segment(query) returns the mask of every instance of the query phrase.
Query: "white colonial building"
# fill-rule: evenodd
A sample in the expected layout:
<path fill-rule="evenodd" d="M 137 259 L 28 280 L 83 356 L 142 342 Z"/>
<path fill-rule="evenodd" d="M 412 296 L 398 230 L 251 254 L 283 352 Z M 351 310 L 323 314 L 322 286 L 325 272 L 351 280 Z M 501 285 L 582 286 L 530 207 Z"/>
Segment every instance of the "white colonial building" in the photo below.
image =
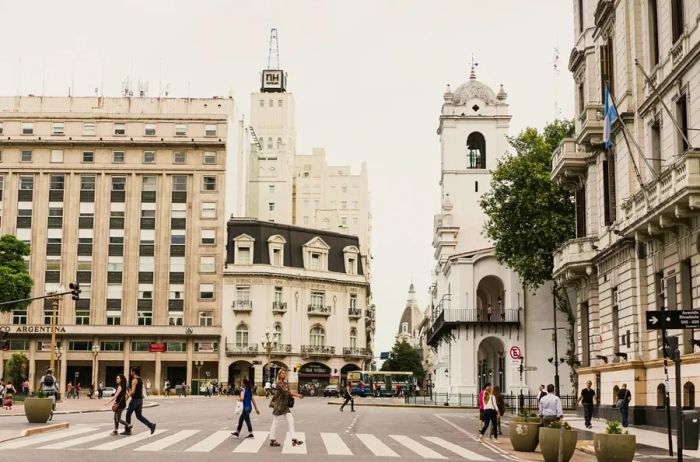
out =
<path fill-rule="evenodd" d="M 497 262 L 493 245 L 481 232 L 486 218 L 478 199 L 490 188 L 491 172 L 509 149 L 507 138 L 511 116 L 508 111 L 507 96 L 502 86 L 497 94 L 486 85 L 478 81 L 473 68 L 469 80 L 452 91 L 449 86 L 445 94 L 438 129 L 441 146 L 441 211 L 434 219 L 434 245 L 436 262 L 431 290 L 433 308 L 426 342 L 438 351 L 428 368 L 436 392 L 475 393 L 487 383 L 498 385 L 506 392 L 518 392 L 521 384 L 516 362 L 511 360 L 509 353 L 512 347 L 518 347 L 525 356 L 525 365 L 538 369 L 523 376 L 523 391 L 535 390 L 538 384 L 554 382 L 554 366 L 547 360 L 554 357 L 553 333 L 542 329 L 553 327 L 553 306 L 550 286 L 543 287 L 535 295 L 525 290 L 517 274 Z M 564 394 L 571 390 L 568 367 L 564 363 L 560 366 L 561 390 Z M 559 358 L 565 357 L 567 342 L 563 331 L 559 332 Z M 560 314 L 557 325 L 564 327 L 564 317 Z"/>
<path fill-rule="evenodd" d="M 343 234 L 251 219 L 230 219 L 228 226 L 227 263 L 223 273 L 222 344 L 220 351 L 219 375 L 233 387 L 247 376 L 256 384 L 262 384 L 282 366 L 290 370 L 289 380 L 293 387 L 320 392 L 325 385 L 342 382 L 347 371 L 366 369 L 371 362 L 374 327 L 374 312 L 368 301 L 370 296 L 369 285 L 361 259 L 358 237 Z"/>

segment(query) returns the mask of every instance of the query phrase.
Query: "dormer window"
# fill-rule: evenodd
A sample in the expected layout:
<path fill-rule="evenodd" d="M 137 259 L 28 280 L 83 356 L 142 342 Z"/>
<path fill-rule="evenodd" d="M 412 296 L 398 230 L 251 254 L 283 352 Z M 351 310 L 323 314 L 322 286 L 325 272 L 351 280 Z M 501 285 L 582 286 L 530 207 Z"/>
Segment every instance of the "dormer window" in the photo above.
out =
<path fill-rule="evenodd" d="M 284 245 L 287 243 L 284 237 L 280 235 L 274 235 L 269 237 L 267 241 L 268 243 L 269 256 L 271 265 L 276 267 L 280 267 L 284 266 Z"/>
<path fill-rule="evenodd" d="M 345 273 L 353 275 L 359 274 L 358 273 L 359 249 L 355 246 L 348 246 L 343 249 L 345 266 Z"/>
<path fill-rule="evenodd" d="M 401 330 L 403 334 L 408 333 L 408 323 L 405 322 L 401 324 Z"/>
<path fill-rule="evenodd" d="M 234 238 L 234 264 L 247 265 L 253 264 L 253 259 L 254 239 L 250 236 L 246 234 L 242 234 Z"/>
<path fill-rule="evenodd" d="M 304 262 L 304 268 L 319 271 L 328 271 L 328 255 L 330 248 L 320 237 L 315 237 L 303 246 Z"/>

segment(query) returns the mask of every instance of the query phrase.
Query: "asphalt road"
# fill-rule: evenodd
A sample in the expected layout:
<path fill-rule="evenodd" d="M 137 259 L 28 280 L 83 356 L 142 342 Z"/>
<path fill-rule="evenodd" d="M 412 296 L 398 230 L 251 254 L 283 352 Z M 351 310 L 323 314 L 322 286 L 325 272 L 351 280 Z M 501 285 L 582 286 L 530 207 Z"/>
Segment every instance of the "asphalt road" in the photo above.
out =
<path fill-rule="evenodd" d="M 147 428 L 134 419 L 133 436 L 110 436 L 112 413 L 92 413 L 57 416 L 54 421 L 70 421 L 71 429 L 0 443 L 0 452 L 2 460 L 21 460 L 25 462 L 65 461 L 78 462 L 102 462 L 145 461 L 149 462 L 212 461 L 227 458 L 279 461 L 280 453 L 286 458 L 308 461 L 335 460 L 373 461 L 392 458 L 413 461 L 429 459 L 454 460 L 508 460 L 508 456 L 496 446 L 477 442 L 475 413 L 471 411 L 374 407 L 358 407 L 354 414 L 347 408 L 342 414 L 337 406 L 328 405 L 325 398 L 309 398 L 298 400 L 293 410 L 298 438 L 304 439 L 305 444 L 294 448 L 288 441 L 281 447 L 271 448 L 266 438 L 271 425 L 271 411 L 264 400 L 260 401 L 261 416 L 253 415 L 254 439 L 236 439 L 230 435 L 238 419 L 233 415 L 234 399 L 217 397 L 158 400 L 160 406 L 144 410 L 144 415 L 157 424 L 157 433 L 151 437 Z M 7 417 L 3 419 L 24 419 L 24 417 Z M 248 435 L 245 426 L 241 436 Z M 280 430 L 287 431 L 285 422 Z"/>

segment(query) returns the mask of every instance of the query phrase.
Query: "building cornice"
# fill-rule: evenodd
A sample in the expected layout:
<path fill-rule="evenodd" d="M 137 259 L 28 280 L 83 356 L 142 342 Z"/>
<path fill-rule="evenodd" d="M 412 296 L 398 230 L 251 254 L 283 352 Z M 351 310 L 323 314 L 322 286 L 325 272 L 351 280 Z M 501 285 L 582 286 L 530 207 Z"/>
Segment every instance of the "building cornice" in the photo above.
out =
<path fill-rule="evenodd" d="M 271 279 L 275 278 L 317 282 L 324 283 L 329 283 L 348 286 L 352 285 L 369 289 L 370 283 L 360 276 L 362 280 L 353 275 L 347 275 L 349 278 L 342 278 L 324 277 L 317 274 L 304 274 L 288 272 L 270 271 L 266 271 L 262 268 L 251 268 L 248 264 L 246 269 L 231 269 L 234 265 L 229 265 L 229 267 L 223 271 L 223 275 L 224 279 L 242 277 L 259 277 Z"/>

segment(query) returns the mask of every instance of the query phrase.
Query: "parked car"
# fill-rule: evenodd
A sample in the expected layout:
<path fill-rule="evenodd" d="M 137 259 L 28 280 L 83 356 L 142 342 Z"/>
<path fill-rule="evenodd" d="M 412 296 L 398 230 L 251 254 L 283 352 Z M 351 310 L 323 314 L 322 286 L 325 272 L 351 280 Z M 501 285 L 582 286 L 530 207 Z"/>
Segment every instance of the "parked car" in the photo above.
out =
<path fill-rule="evenodd" d="M 351 394 L 355 396 L 365 397 L 370 396 L 371 392 L 370 388 L 363 385 L 357 384 L 356 384 L 352 386 L 351 390 Z"/>
<path fill-rule="evenodd" d="M 324 388 L 323 395 L 325 397 L 339 397 L 339 391 L 336 385 L 329 385 Z"/>
<path fill-rule="evenodd" d="M 109 398 L 114 396 L 116 392 L 116 389 L 112 387 L 105 387 L 103 390 L 103 397 L 105 397 Z"/>

